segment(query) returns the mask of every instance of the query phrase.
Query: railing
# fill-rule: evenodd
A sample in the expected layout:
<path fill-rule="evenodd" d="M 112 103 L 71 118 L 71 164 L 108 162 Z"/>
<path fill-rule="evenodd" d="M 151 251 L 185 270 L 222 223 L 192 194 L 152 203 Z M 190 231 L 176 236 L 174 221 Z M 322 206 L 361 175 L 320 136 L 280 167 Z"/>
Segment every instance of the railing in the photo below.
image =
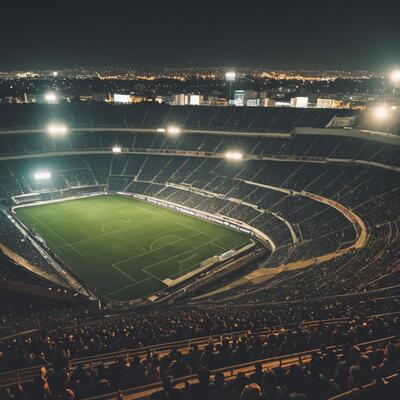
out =
<path fill-rule="evenodd" d="M 329 400 L 355 400 L 357 399 L 362 400 L 366 400 L 366 395 L 370 400 L 375 399 L 376 393 L 370 393 L 373 391 L 378 390 L 380 395 L 385 394 L 386 389 L 391 391 L 393 393 L 391 386 L 396 384 L 400 384 L 400 373 L 396 373 L 386 377 L 380 381 L 375 381 L 362 386 L 358 388 L 354 388 L 348 391 L 335 396 L 330 398 Z M 392 399 L 398 398 L 394 396 L 390 398 Z M 372 394 L 372 398 L 367 396 Z M 384 397 L 385 400 L 388 400 L 388 398 Z"/>
<path fill-rule="evenodd" d="M 270 331 L 269 329 L 252 332 L 248 330 L 237 331 L 233 332 L 206 336 L 202 337 L 171 342 L 143 347 L 122 350 L 98 355 L 83 357 L 71 360 L 70 365 L 72 368 L 82 364 L 89 364 L 94 367 L 100 364 L 111 364 L 116 362 L 118 358 L 131 359 L 134 355 L 141 356 L 145 356 L 150 353 L 160 353 L 158 354 L 168 353 L 171 349 L 176 348 L 185 354 L 192 346 L 197 345 L 200 349 L 211 343 L 219 343 L 224 338 L 234 339 L 241 336 L 260 337 L 272 334 L 276 334 L 287 332 L 295 326 L 288 325 L 285 327 L 273 327 Z M 0 374 L 0 388 L 16 384 L 28 382 L 40 373 L 41 365 L 32 367 L 8 371 Z M 309 321 L 298 325 L 301 327 L 311 327 L 316 326 L 322 322 L 326 325 L 331 325 L 341 323 L 347 323 L 350 318 L 337 318 L 321 321 Z"/>
<path fill-rule="evenodd" d="M 297 363 L 304 364 L 309 362 L 313 354 L 319 351 L 319 349 L 315 349 L 306 351 L 282 356 L 268 358 L 260 360 L 256 360 L 257 363 L 261 363 L 263 369 L 278 367 L 286 367 Z M 122 392 L 125 398 L 129 400 L 139 400 L 148 398 L 149 395 L 162 389 L 161 381 L 156 383 L 150 384 L 124 390 Z M 251 362 L 218 369 L 211 372 L 211 377 L 218 373 L 223 373 L 227 382 L 234 379 L 239 372 L 247 373 L 251 373 L 255 372 L 255 361 Z M 376 347 L 376 346 L 386 344 L 396 339 L 396 335 L 384 338 L 366 342 L 358 345 L 362 352 L 365 352 Z M 197 381 L 197 375 L 190 375 L 185 377 L 175 379 L 175 387 L 179 388 L 183 388 L 186 382 L 192 383 Z M 115 392 L 107 394 L 92 397 L 86 400 L 109 400 L 114 399 L 118 396 L 119 392 Z M 327 349 L 334 351 L 339 356 L 343 355 L 343 345 L 339 346 L 329 346 Z"/>

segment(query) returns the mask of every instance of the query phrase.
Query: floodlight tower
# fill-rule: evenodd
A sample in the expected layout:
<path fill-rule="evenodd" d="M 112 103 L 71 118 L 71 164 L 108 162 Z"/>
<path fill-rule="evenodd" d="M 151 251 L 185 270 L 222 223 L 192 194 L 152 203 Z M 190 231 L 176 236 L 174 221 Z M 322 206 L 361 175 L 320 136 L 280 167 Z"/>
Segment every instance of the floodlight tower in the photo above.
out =
<path fill-rule="evenodd" d="M 58 102 L 58 97 L 56 93 L 52 92 L 48 92 L 44 94 L 44 100 L 48 103 L 53 104 Z"/>
<path fill-rule="evenodd" d="M 388 115 L 388 109 L 385 105 L 381 105 L 381 106 L 376 107 L 373 111 L 375 118 L 379 120 L 385 120 Z"/>
<path fill-rule="evenodd" d="M 66 125 L 57 123 L 50 123 L 46 128 L 47 133 L 51 136 L 55 137 L 59 137 L 63 136 L 68 132 L 68 128 Z"/>
<path fill-rule="evenodd" d="M 177 126 L 173 125 L 167 127 L 166 132 L 168 134 L 171 136 L 176 136 L 180 134 L 182 129 Z"/>
<path fill-rule="evenodd" d="M 236 77 L 236 72 L 232 71 L 229 71 L 225 73 L 225 78 L 229 83 L 229 99 L 231 99 L 232 95 L 232 83 L 235 81 Z"/>
<path fill-rule="evenodd" d="M 400 70 L 394 70 L 391 75 L 391 79 L 393 84 L 392 93 L 392 104 L 394 104 L 394 101 L 396 92 L 396 88 L 400 81 Z"/>

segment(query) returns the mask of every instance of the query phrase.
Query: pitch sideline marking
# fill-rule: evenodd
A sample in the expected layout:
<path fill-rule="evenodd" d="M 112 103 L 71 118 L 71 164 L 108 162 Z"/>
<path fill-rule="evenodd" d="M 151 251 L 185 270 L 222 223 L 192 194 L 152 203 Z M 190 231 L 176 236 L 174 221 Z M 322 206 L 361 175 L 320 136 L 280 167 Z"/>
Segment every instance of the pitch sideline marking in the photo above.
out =
<path fill-rule="evenodd" d="M 139 284 L 154 278 L 150 277 L 139 282 L 131 284 L 116 290 L 108 293 L 106 296 L 109 295 L 111 295 L 127 289 L 133 287 L 137 286 Z"/>
<path fill-rule="evenodd" d="M 32 216 L 37 222 L 43 226 L 49 231 L 61 239 L 65 244 L 65 245 L 70 247 L 77 253 L 81 256 L 83 256 L 83 254 L 71 244 L 67 242 L 64 238 L 52 229 L 45 224 L 45 223 L 41 221 L 34 215 L 28 212 L 28 214 Z M 61 245 L 60 247 L 56 247 L 58 248 L 62 247 Z"/>

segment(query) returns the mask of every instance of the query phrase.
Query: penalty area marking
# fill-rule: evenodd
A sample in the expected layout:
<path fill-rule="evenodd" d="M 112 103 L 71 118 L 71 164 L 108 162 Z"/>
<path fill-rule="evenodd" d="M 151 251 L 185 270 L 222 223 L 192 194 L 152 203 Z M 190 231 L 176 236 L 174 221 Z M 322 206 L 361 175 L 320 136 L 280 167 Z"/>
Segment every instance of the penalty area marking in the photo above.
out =
<path fill-rule="evenodd" d="M 179 269 L 181 273 L 182 271 L 182 263 L 186 261 L 190 260 L 196 257 L 196 254 L 193 254 L 189 256 L 180 260 L 178 263 L 179 263 Z M 191 265 L 191 266 L 187 268 L 189 269 L 194 265 Z"/>
<path fill-rule="evenodd" d="M 157 249 L 145 252 L 142 253 L 122 260 L 115 263 L 113 264 L 118 265 L 119 265 L 125 262 L 133 260 L 144 256 L 150 254 L 163 248 L 165 246 L 163 246 Z M 199 235 L 200 234 L 198 231 L 198 233 L 191 235 L 183 239 L 180 239 L 173 242 L 168 243 L 170 244 L 173 244 L 181 241 L 186 240 Z M 144 268 L 142 269 L 144 270 L 149 267 L 154 265 L 154 264 Z M 179 255 L 180 254 L 176 254 L 174 257 Z"/>
<path fill-rule="evenodd" d="M 138 283 L 138 281 L 133 278 L 128 274 L 116 266 L 117 265 L 112 264 L 112 267 L 116 269 L 122 274 L 126 276 L 128 278 L 134 283 Z"/>
<path fill-rule="evenodd" d="M 175 243 L 176 243 L 176 240 L 163 244 L 159 247 L 154 248 L 154 245 L 158 242 L 163 240 L 167 238 L 171 238 L 175 239 L 175 237 L 179 241 L 183 240 L 183 238 L 177 235 L 165 235 L 167 236 L 163 236 L 155 240 L 151 243 L 149 247 L 150 251 L 157 250 L 162 248 L 170 244 Z"/>

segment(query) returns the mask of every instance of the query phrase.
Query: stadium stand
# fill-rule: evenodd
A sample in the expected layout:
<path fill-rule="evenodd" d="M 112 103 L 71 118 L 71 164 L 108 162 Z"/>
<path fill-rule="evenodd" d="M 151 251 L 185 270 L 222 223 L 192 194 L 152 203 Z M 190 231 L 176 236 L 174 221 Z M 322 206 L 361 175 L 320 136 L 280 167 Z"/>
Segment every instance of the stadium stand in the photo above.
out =
<path fill-rule="evenodd" d="M 34 267 L 33 272 L 17 266 L 6 256 L 0 270 L 0 280 L 42 286 L 52 283 L 72 291 L 71 283 L 49 260 L 57 257 L 47 247 L 37 248 L 31 241 L 36 235 L 27 228 L 22 232 L 9 216 L 11 206 L 37 201 L 54 200 L 100 192 L 141 195 L 225 218 L 235 218 L 267 235 L 275 247 L 270 256 L 248 273 L 220 278 L 181 295 L 178 308 L 159 308 L 148 303 L 141 308 L 116 317 L 83 308 L 30 309 L 28 313 L 3 307 L 2 320 L 9 330 L 36 329 L 33 333 L 0 340 L 0 390 L 4 399 L 84 399 L 89 398 L 214 399 L 325 399 L 350 391 L 349 398 L 357 398 L 356 388 L 365 387 L 364 398 L 382 395 L 391 400 L 393 376 L 399 372 L 399 292 L 400 288 L 399 195 L 400 149 L 395 135 L 400 135 L 398 120 L 384 126 L 369 120 L 367 115 L 348 110 L 176 107 L 148 104 L 121 106 L 82 104 L 65 104 L 52 106 L 30 105 L 25 106 L 5 105 L 0 106 L 0 197 L 3 210 L 0 214 L 0 243 Z M 65 122 L 72 130 L 63 138 L 50 137 L 43 130 L 51 119 Z M 52 171 L 52 180 L 38 183 L 31 174 L 39 168 Z M 184 131 L 174 138 L 156 130 L 173 124 Z M 341 116 L 352 121 L 351 129 L 335 129 L 333 121 Z M 240 150 L 245 158 L 237 163 L 225 159 L 226 151 Z M 174 346 L 174 342 L 206 338 L 199 346 L 188 343 Z M 304 360 L 288 356 L 306 351 Z M 113 154 L 112 147 L 121 146 L 122 154 Z M 19 323 L 28 315 L 32 324 Z M 167 345 L 158 355 L 156 347 Z M 254 361 L 270 360 L 254 366 Z M 363 344 L 376 339 L 375 345 Z"/>

